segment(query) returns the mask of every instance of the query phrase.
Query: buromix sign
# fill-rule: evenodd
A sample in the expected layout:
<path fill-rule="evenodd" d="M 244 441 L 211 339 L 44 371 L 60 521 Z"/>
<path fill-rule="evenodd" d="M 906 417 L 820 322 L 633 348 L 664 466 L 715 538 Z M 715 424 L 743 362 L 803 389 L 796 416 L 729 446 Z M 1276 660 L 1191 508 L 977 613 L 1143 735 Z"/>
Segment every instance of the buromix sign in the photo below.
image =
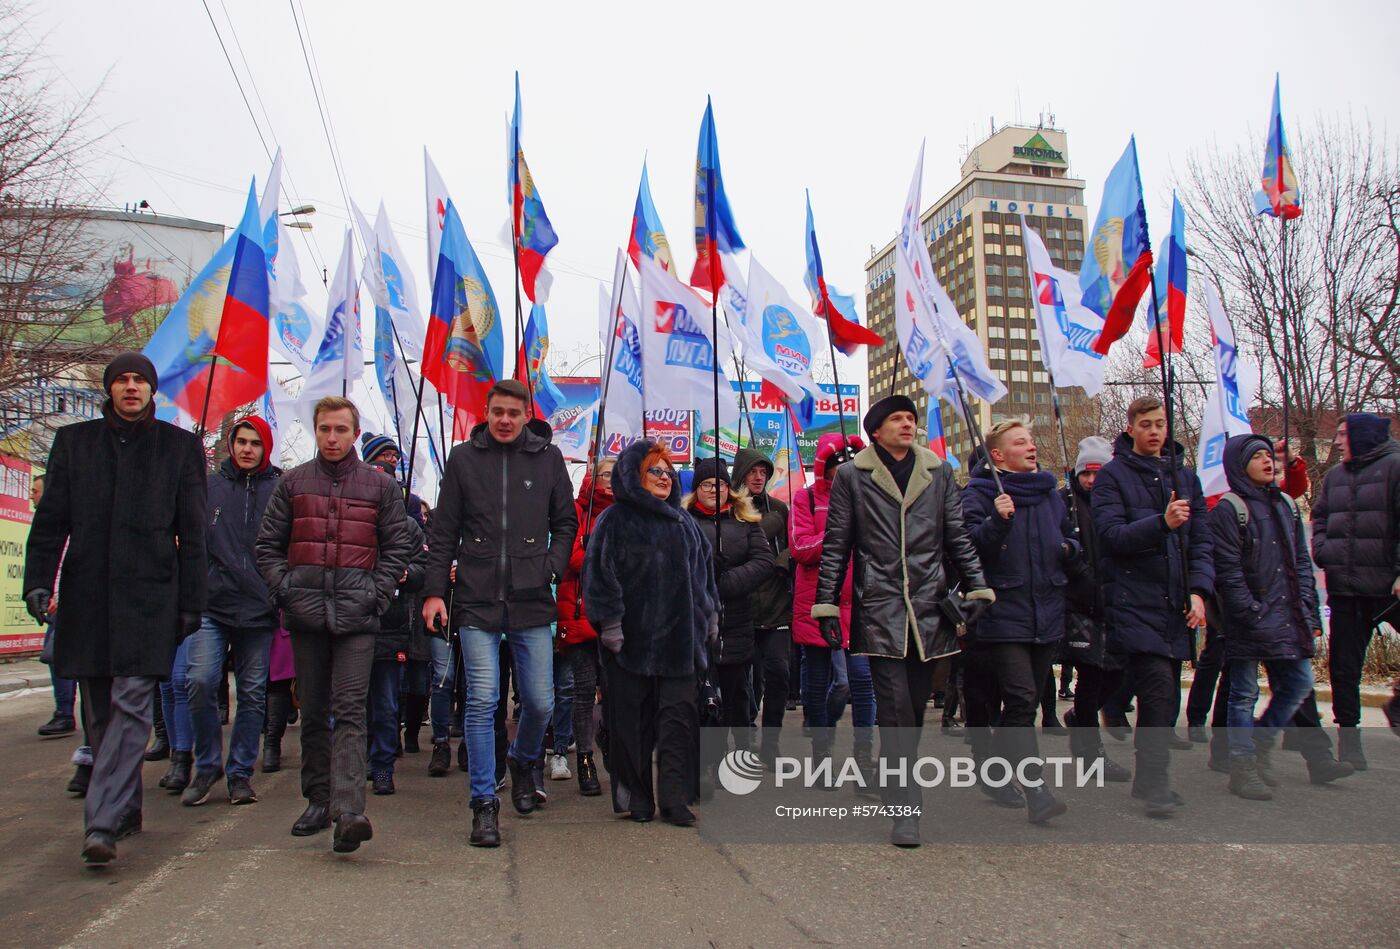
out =
<path fill-rule="evenodd" d="M 26 547 L 32 515 L 29 497 L 32 475 L 30 462 L 0 453 L 0 567 L 3 571 L 3 611 L 0 615 L 0 655 L 37 652 L 42 648 L 44 632 L 28 615 L 23 600 L 23 579 Z"/>

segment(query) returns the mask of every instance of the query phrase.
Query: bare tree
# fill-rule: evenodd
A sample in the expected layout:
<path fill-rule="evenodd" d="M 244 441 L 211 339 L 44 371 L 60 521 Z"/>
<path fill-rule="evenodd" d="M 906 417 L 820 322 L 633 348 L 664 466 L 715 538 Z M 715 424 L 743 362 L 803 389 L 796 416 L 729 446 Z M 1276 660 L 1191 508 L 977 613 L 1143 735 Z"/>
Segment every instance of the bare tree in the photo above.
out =
<path fill-rule="evenodd" d="M 1256 142 L 1227 152 L 1217 148 L 1192 156 L 1176 186 L 1187 209 L 1188 243 L 1205 276 L 1215 282 L 1234 325 L 1241 351 L 1257 358 L 1263 370 L 1263 401 L 1277 420 L 1283 410 L 1282 377 L 1288 378 L 1287 421 L 1296 446 L 1315 476 L 1331 457 L 1330 430 L 1322 430 L 1323 421 L 1360 407 L 1393 407 L 1397 398 L 1395 380 L 1400 357 L 1400 330 L 1397 326 L 1397 297 L 1400 293 L 1400 183 L 1394 142 L 1376 137 L 1369 126 L 1346 120 L 1319 121 L 1295 139 L 1294 155 L 1305 205 L 1304 216 L 1287 223 L 1286 241 L 1275 218 L 1256 214 L 1250 194 L 1258 184 L 1260 147 Z"/>
<path fill-rule="evenodd" d="M 100 304 L 106 278 L 93 262 L 107 250 L 86 235 L 86 210 L 100 194 L 84 167 L 96 139 L 86 128 L 92 99 L 73 103 L 60 97 L 30 31 L 23 5 L 0 1 L 0 426 L 7 432 L 37 416 L 54 412 L 45 388 L 56 381 L 88 383 L 83 368 L 98 364 L 128 341 L 132 326 L 105 324 Z"/>

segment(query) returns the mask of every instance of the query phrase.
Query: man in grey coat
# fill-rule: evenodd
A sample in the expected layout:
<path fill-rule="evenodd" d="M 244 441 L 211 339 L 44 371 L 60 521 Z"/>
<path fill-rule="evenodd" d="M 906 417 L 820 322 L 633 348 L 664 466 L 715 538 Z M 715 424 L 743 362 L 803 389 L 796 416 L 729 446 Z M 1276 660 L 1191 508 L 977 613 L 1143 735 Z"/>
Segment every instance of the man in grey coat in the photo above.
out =
<path fill-rule="evenodd" d="M 833 485 L 813 615 L 832 649 L 841 643 L 839 595 L 850 563 L 854 570 L 850 649 L 853 654 L 869 656 L 876 697 L 876 720 L 881 732 L 882 772 L 897 768 L 908 777 L 932 684 L 935 659 L 958 653 L 957 628 L 944 612 L 943 602 L 954 582 L 944 570 L 945 560 L 954 566 L 965 600 L 967 626 L 994 600 L 964 522 L 960 496 L 950 468 L 933 452 L 916 444 L 917 409 L 911 399 L 897 394 L 875 402 L 865 416 L 863 426 L 874 442 L 837 470 Z M 890 841 L 900 847 L 919 847 L 920 791 L 908 781 L 903 787 L 883 787 L 884 803 L 898 808 Z"/>

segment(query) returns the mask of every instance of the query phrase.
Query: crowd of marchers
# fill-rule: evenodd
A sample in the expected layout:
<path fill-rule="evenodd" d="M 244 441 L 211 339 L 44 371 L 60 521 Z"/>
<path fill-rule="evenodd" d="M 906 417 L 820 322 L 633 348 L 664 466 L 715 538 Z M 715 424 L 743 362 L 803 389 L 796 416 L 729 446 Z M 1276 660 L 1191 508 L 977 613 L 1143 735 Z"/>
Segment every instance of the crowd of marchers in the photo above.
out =
<path fill-rule="evenodd" d="M 315 459 L 282 472 L 270 427 L 255 415 L 234 420 L 220 466 L 208 473 L 199 438 L 154 417 L 155 369 L 143 356 L 126 352 L 106 367 L 103 416 L 56 432 L 25 552 L 24 603 L 46 632 L 57 709 L 41 736 L 84 735 L 69 790 L 85 797 L 83 859 L 103 865 L 142 824 L 143 762 L 170 759 L 159 785 L 188 805 L 257 803 L 253 772 L 280 770 L 287 726 L 298 722 L 303 811 L 290 828 L 299 837 L 331 829 L 333 850 L 349 853 L 373 837 L 365 796 L 395 794 L 395 769 L 431 726 L 430 776 L 447 776 L 455 764 L 469 774 L 472 846 L 499 846 L 501 789 L 521 816 L 546 805 L 549 779 L 575 780 L 583 797 L 603 795 L 602 765 L 614 814 L 690 827 L 720 765 L 701 727 L 774 766 L 788 713 L 801 707 L 803 750 L 821 761 L 835 754 L 836 725 L 850 706 L 859 773 L 907 773 L 930 704 L 942 705 L 944 733 L 963 734 L 976 760 L 1006 759 L 1021 780 L 979 789 L 1038 824 L 1068 812 L 1038 772 L 1037 709 L 1053 714 L 1058 661 L 1072 753 L 1126 785 L 1152 817 L 1171 817 L 1185 802 L 1169 781 L 1171 750 L 1209 741 L 1209 762 L 1239 798 L 1264 801 L 1276 794 L 1275 745 L 1301 752 L 1313 783 L 1324 784 L 1368 768 L 1359 730 L 1361 670 L 1374 629 L 1400 615 L 1400 447 L 1383 416 L 1351 413 L 1336 433 L 1341 460 L 1312 492 L 1301 462 L 1264 435 L 1233 436 L 1224 449 L 1229 492 L 1206 499 L 1155 397 L 1132 401 L 1124 432 L 1082 440 L 1067 485 L 1039 465 L 1033 429 L 1013 418 L 992 427 L 961 489 L 949 465 L 917 442 L 917 406 L 901 395 L 875 401 L 862 421 L 866 436 L 822 435 L 809 484 L 785 503 L 768 492 L 774 466 L 755 449 L 695 463 L 688 492 L 666 447 L 646 438 L 590 466 L 575 496 L 565 462 L 517 381 L 492 386 L 481 423 L 448 456 L 435 510 L 400 485 L 401 449 L 388 437 L 364 433 L 353 402 L 329 396 L 314 406 Z M 891 843 L 920 845 L 921 790 L 892 781 L 877 789 L 893 815 Z M 1312 661 L 1325 625 L 1315 566 L 1325 575 L 1327 659 L 1338 745 L 1322 725 Z M 1100 726 L 1118 738 L 1134 731 L 1132 768 L 1106 756 Z M 1177 732 L 1185 663 L 1196 665 L 1184 738 Z M 1400 732 L 1400 684 L 1385 713 Z M 1295 498 L 1311 493 L 1310 528 Z M 1261 673 L 1270 695 L 1259 711 Z"/>

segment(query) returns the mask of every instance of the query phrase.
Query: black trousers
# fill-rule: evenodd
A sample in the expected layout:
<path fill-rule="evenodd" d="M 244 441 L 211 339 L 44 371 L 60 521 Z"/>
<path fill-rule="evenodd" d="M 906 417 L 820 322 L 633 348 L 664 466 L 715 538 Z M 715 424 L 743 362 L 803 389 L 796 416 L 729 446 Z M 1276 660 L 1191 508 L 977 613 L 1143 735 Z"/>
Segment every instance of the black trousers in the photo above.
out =
<path fill-rule="evenodd" d="M 921 789 L 912 780 L 912 765 L 917 756 L 919 739 L 924 721 L 925 710 L 931 694 L 936 661 L 923 661 L 912 651 L 905 657 L 900 659 L 871 656 L 869 660 L 876 701 L 876 722 L 880 732 L 880 753 L 883 771 L 896 770 L 911 779 L 903 787 L 896 781 L 883 782 L 882 799 L 888 805 L 922 806 Z"/>
<path fill-rule="evenodd" d="M 1170 732 L 1179 710 L 1180 698 L 1180 662 L 1163 656 L 1135 653 L 1126 656 L 1127 672 L 1132 678 L 1137 698 L 1137 718 L 1134 739 L 1136 755 L 1134 787 L 1143 793 L 1165 792 L 1168 788 L 1169 744 Z"/>
<path fill-rule="evenodd" d="M 658 804 L 663 810 L 689 805 L 695 798 L 698 781 L 699 729 L 696 676 L 663 677 L 638 675 L 622 668 L 613 653 L 602 649 L 602 667 L 606 681 L 604 715 L 609 735 L 608 766 L 615 812 L 651 813 Z M 654 754 L 656 767 L 654 792 L 652 764 Z"/>
<path fill-rule="evenodd" d="M 308 802 L 328 807 L 333 820 L 343 813 L 364 814 L 367 761 L 366 703 L 374 652 L 374 633 L 334 635 L 324 632 L 293 632 L 291 639 L 297 672 L 298 694 L 301 704 L 302 793 Z"/>
<path fill-rule="evenodd" d="M 1228 677 L 1221 677 L 1224 666 L 1224 638 L 1214 626 L 1208 626 L 1204 645 L 1197 657 L 1193 682 L 1188 694 L 1186 710 L 1188 726 L 1201 727 L 1205 725 L 1214 702 L 1219 707 L 1219 700 L 1215 698 L 1218 690 L 1218 683 L 1222 681 L 1228 682 Z M 1223 716 L 1220 722 L 1211 724 L 1223 724 Z"/>
<path fill-rule="evenodd" d="M 1071 747 L 1075 754 L 1085 756 L 1096 754 L 1102 743 L 1099 728 L 1099 714 L 1110 696 L 1119 688 L 1123 675 L 1122 669 L 1108 669 L 1082 662 L 1075 666 L 1077 673 L 1073 704 L 1073 726 L 1071 730 Z"/>
<path fill-rule="evenodd" d="M 1014 765 L 1027 758 L 1038 757 L 1038 744 L 1034 726 L 1040 695 L 1048 689 L 1053 697 L 1053 679 L 1050 675 L 1051 664 L 1060 645 L 1056 643 L 993 643 L 973 645 L 965 654 L 964 688 L 967 707 L 967 719 L 974 755 L 979 761 L 998 753 Z M 1038 780 L 1040 768 L 1036 766 L 1025 771 L 1029 778 Z"/>
<path fill-rule="evenodd" d="M 1331 609 L 1329 640 L 1329 677 L 1332 689 L 1334 722 L 1343 727 L 1354 727 L 1360 723 L 1360 683 L 1366 652 L 1375 629 L 1372 619 L 1394 601 L 1390 598 L 1334 596 L 1327 598 Z"/>
<path fill-rule="evenodd" d="M 755 655 L 752 667 L 752 675 L 755 713 L 761 708 L 761 724 L 766 729 L 777 729 L 782 725 L 789 688 L 790 668 L 789 664 L 792 638 L 790 627 L 755 627 Z"/>

